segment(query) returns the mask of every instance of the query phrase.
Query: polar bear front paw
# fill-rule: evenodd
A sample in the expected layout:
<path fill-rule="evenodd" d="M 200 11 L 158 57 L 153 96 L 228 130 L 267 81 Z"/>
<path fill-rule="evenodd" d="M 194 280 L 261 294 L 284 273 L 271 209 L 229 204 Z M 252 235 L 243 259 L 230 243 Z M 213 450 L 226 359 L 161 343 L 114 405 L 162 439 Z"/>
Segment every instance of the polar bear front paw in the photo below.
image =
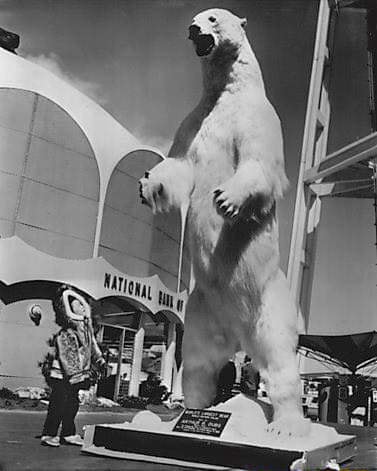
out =
<path fill-rule="evenodd" d="M 245 203 L 246 197 L 243 193 L 244 193 L 240 187 L 232 188 L 232 186 L 225 183 L 220 187 L 214 190 L 214 201 L 217 210 L 220 215 L 227 219 L 233 220 L 240 216 L 241 210 L 244 203 Z"/>
<path fill-rule="evenodd" d="M 267 432 L 272 434 L 282 439 L 304 437 L 310 433 L 311 423 L 309 419 L 306 419 L 300 416 L 286 416 L 288 417 L 283 417 L 270 423 L 267 427 Z"/>
<path fill-rule="evenodd" d="M 253 221 L 261 224 L 269 215 L 274 205 L 274 198 L 260 194 L 257 192 L 250 191 L 250 187 L 244 188 L 241 184 L 237 185 L 235 181 L 229 180 L 220 187 L 214 190 L 214 203 L 219 214 L 226 219 L 232 222 L 238 219 L 248 222 Z"/>
<path fill-rule="evenodd" d="M 164 188 L 161 182 L 156 180 L 151 176 L 149 172 L 145 172 L 145 176 L 139 180 L 139 194 L 141 199 L 141 203 L 149 206 L 152 210 L 154 214 L 165 211 L 166 202 L 166 198 L 164 196 Z"/>

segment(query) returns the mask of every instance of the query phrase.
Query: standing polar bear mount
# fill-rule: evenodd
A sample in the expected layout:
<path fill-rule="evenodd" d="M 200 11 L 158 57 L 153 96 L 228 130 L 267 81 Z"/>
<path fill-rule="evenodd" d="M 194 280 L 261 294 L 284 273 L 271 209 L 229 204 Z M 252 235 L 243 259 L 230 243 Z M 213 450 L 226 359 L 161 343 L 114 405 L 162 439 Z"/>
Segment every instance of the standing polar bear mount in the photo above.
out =
<path fill-rule="evenodd" d="M 282 133 L 279 118 L 266 96 L 261 70 L 245 33 L 246 21 L 223 9 L 211 9 L 196 15 L 189 29 L 189 36 L 201 61 L 203 78 L 203 94 L 199 103 L 180 125 L 167 158 L 145 174 L 139 183 L 142 203 L 151 207 L 153 213 L 166 212 L 173 208 L 188 206 L 187 221 L 195 284 L 187 304 L 183 345 L 183 389 L 186 406 L 190 408 L 207 408 L 214 402 L 219 371 L 235 352 L 242 350 L 253 358 L 267 387 L 274 411 L 273 421 L 268 425 L 268 431 L 281 436 L 303 436 L 309 433 L 310 423 L 302 415 L 299 375 L 296 354 L 298 334 L 297 312 L 290 295 L 287 281 L 279 266 L 278 227 L 276 215 L 276 201 L 281 197 L 288 184 L 284 166 Z"/>

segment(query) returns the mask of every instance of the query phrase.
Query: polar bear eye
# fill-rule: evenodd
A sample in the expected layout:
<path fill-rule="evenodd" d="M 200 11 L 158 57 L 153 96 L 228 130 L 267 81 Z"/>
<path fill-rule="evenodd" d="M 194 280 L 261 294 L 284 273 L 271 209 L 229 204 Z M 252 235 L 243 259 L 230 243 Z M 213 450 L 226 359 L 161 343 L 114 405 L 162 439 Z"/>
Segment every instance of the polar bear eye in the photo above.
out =
<path fill-rule="evenodd" d="M 207 19 L 209 19 L 209 21 L 213 23 L 216 22 L 216 17 L 212 16 L 211 16 Z"/>

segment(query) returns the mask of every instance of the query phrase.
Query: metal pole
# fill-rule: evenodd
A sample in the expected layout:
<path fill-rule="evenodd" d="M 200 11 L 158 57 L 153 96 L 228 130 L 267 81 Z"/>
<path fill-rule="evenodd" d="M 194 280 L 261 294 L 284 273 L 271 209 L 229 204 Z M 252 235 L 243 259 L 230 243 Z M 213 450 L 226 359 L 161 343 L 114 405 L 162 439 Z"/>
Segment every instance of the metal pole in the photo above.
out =
<path fill-rule="evenodd" d="M 144 339 L 145 333 L 144 328 L 140 325 L 138 330 L 134 338 L 134 348 L 132 364 L 131 371 L 131 376 L 129 385 L 128 396 L 138 396 L 140 379 L 140 374 L 141 370 L 143 353 Z"/>
<path fill-rule="evenodd" d="M 122 328 L 119 345 L 119 353 L 117 365 L 117 371 L 115 384 L 114 393 L 114 401 L 117 401 L 119 394 L 120 386 L 121 374 L 121 370 L 123 355 L 125 339 L 125 329 Z"/>
<path fill-rule="evenodd" d="M 368 165 L 368 167 L 372 170 L 373 190 L 373 197 L 374 215 L 375 237 L 375 245 L 374 243 L 376 250 L 376 262 L 377 260 L 377 159 L 373 160 L 375 161 L 370 161 Z"/>
<path fill-rule="evenodd" d="M 366 19 L 367 23 L 368 57 L 368 74 L 369 96 L 369 100 L 371 123 L 372 132 L 377 131 L 377 6 L 375 2 L 369 0 L 367 3 L 367 12 Z M 377 158 L 369 162 L 368 166 L 372 170 L 373 188 L 374 223 L 375 229 L 375 237 L 376 259 L 377 262 Z"/>
<path fill-rule="evenodd" d="M 177 295 L 179 295 L 182 274 L 183 256 L 184 240 L 187 215 L 189 204 L 188 202 L 183 205 L 182 205 L 180 209 L 181 221 L 181 230 L 180 239 L 179 256 L 178 271 L 177 280 Z"/>
<path fill-rule="evenodd" d="M 170 321 L 168 332 L 167 345 L 164 358 L 164 362 L 163 367 L 161 372 L 162 374 L 162 382 L 168 389 L 170 393 L 172 390 L 172 385 L 174 365 L 175 361 L 176 341 L 176 326 L 174 322 Z"/>
<path fill-rule="evenodd" d="M 310 242 L 308 238 L 308 225 L 314 231 L 319 223 L 320 209 L 320 201 L 313 206 L 315 198 L 310 192 L 304 181 L 305 172 L 324 157 L 326 149 L 330 109 L 327 102 L 328 100 L 325 81 L 325 65 L 329 59 L 329 53 L 327 44 L 331 14 L 331 8 L 328 0 L 320 0 L 315 43 L 307 105 L 299 174 L 298 180 L 289 258 L 287 277 L 293 295 L 298 307 L 301 305 L 304 312 L 302 313 L 307 324 L 309 315 L 308 308 L 311 291 L 313 264 L 315 256 L 315 232 Z"/>

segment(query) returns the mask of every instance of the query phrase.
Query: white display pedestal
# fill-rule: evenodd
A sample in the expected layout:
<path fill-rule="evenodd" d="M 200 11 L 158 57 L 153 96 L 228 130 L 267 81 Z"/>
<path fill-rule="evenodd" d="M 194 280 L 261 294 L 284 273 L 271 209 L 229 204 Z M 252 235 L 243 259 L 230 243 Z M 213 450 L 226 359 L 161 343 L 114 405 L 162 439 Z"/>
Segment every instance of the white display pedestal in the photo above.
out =
<path fill-rule="evenodd" d="M 267 425 L 266 410 L 260 403 L 242 395 L 238 395 L 225 403 L 202 411 L 189 409 L 172 421 L 162 422 L 159 416 L 149 411 L 144 411 L 137 414 L 132 421 L 119 424 L 100 424 L 86 427 L 82 451 L 104 456 L 177 465 L 203 469 L 250 469 L 309 470 L 331 468 L 336 469 L 337 465 L 351 459 L 356 453 L 355 436 L 339 435 L 333 428 L 316 423 L 311 424 L 311 432 L 306 438 L 296 438 L 276 436 L 265 431 Z"/>

